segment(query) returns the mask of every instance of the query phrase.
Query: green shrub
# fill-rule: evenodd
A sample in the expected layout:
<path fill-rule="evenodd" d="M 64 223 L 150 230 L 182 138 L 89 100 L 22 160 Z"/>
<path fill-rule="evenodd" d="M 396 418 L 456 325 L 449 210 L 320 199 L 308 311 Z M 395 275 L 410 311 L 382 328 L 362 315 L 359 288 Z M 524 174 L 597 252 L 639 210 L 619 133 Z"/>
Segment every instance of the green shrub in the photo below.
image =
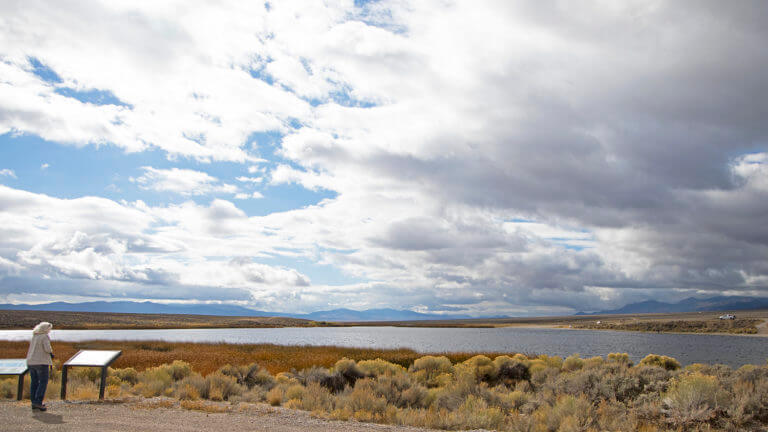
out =
<path fill-rule="evenodd" d="M 596 419 L 595 411 L 594 407 L 590 401 L 583 397 L 576 397 L 568 395 L 558 397 L 556 404 L 552 407 L 546 420 L 546 424 L 549 430 L 579 430 L 583 431 L 592 427 Z"/>
<path fill-rule="evenodd" d="M 736 426 L 744 428 L 749 425 L 764 423 L 768 422 L 768 380 L 761 379 L 755 382 L 751 381 L 738 381 L 733 386 L 733 398 L 727 410 L 728 415 Z"/>
<path fill-rule="evenodd" d="M 135 385 L 138 381 L 138 375 L 137 371 L 133 368 L 129 367 L 130 368 L 114 369 L 110 368 L 109 375 L 116 377 L 120 381 L 131 385 Z"/>
<path fill-rule="evenodd" d="M 327 412 L 332 409 L 334 400 L 332 395 L 328 390 L 317 383 L 310 383 L 305 389 L 301 396 L 301 408 L 308 411 L 317 412 Z"/>
<path fill-rule="evenodd" d="M 563 359 L 559 356 L 549 356 L 545 354 L 541 354 L 536 358 L 543 361 L 546 366 L 552 368 L 557 369 L 561 369 L 563 364 Z"/>
<path fill-rule="evenodd" d="M 454 373 L 466 373 L 471 375 L 478 383 L 481 382 L 492 383 L 496 381 L 498 371 L 494 362 L 486 356 L 482 355 L 477 355 L 454 367 Z"/>
<path fill-rule="evenodd" d="M 485 400 L 476 396 L 470 395 L 459 408 L 451 413 L 450 417 L 450 421 L 452 428 L 463 429 L 486 429 L 495 430 L 500 429 L 504 425 L 506 418 L 504 413 L 497 407 L 489 407 Z"/>
<path fill-rule="evenodd" d="M 98 367 L 79 367 L 75 368 L 69 368 L 69 378 L 81 378 L 85 381 L 96 382 L 100 381 L 101 373 L 102 368 Z"/>
<path fill-rule="evenodd" d="M 639 379 L 639 383 L 645 393 L 654 393 L 659 394 L 666 391 L 672 376 L 671 372 L 659 366 L 647 366 L 639 365 L 631 370 L 631 373 Z"/>
<path fill-rule="evenodd" d="M 602 366 L 604 362 L 603 358 L 600 356 L 595 356 L 584 360 L 584 364 L 583 367 L 586 368 L 598 368 Z"/>
<path fill-rule="evenodd" d="M 685 425 L 690 423 L 710 421 L 715 415 L 716 410 L 723 405 L 726 395 L 716 377 L 695 373 L 680 376 L 672 380 L 668 390 L 662 398 L 666 413 L 671 423 L 679 425 Z"/>
<path fill-rule="evenodd" d="M 494 365 L 496 366 L 498 382 L 508 385 L 515 384 L 517 381 L 530 379 L 530 372 L 526 361 L 520 361 L 519 358 L 511 358 L 507 356 L 499 356 L 494 359 Z"/>
<path fill-rule="evenodd" d="M 295 399 L 300 400 L 303 398 L 305 391 L 305 387 L 300 384 L 296 384 L 287 388 L 285 392 L 284 398 L 287 400 Z"/>
<path fill-rule="evenodd" d="M 173 384 L 174 386 L 174 395 L 178 398 L 184 400 L 195 400 L 199 398 L 208 399 L 210 387 L 208 381 L 200 375 L 196 373 L 194 373 Z"/>
<path fill-rule="evenodd" d="M 414 362 L 410 369 L 417 381 L 429 387 L 435 387 L 439 384 L 437 378 L 443 374 L 453 374 L 454 368 L 450 360 L 444 356 L 424 356 L 414 361 Z"/>
<path fill-rule="evenodd" d="M 191 365 L 185 361 L 175 360 L 169 365 L 160 366 L 165 368 L 171 377 L 173 381 L 179 381 L 188 376 L 192 373 Z"/>
<path fill-rule="evenodd" d="M 238 384 L 236 379 L 233 377 L 225 375 L 219 372 L 214 372 L 206 377 L 206 381 L 208 385 L 209 391 L 208 398 L 212 400 L 227 400 L 232 396 L 240 396 L 244 391 L 244 387 Z"/>
<path fill-rule="evenodd" d="M 388 375 L 400 374 L 406 371 L 406 369 L 399 365 L 378 358 L 374 360 L 364 360 L 357 363 L 357 365 L 361 371 L 365 374 L 373 376 Z"/>
<path fill-rule="evenodd" d="M 352 413 L 355 418 L 362 420 L 374 420 L 377 416 L 381 416 L 386 412 L 387 406 L 387 400 L 383 397 L 375 395 L 375 383 L 369 378 L 365 378 L 357 381 L 353 389 L 340 396 L 338 403 L 340 407 L 348 409 Z"/>
<path fill-rule="evenodd" d="M 173 379 L 169 372 L 168 365 L 163 365 L 156 367 L 147 369 L 139 373 L 137 377 L 138 382 L 133 389 L 145 397 L 152 397 L 162 395 L 168 395 L 172 392 L 171 387 L 173 384 Z"/>

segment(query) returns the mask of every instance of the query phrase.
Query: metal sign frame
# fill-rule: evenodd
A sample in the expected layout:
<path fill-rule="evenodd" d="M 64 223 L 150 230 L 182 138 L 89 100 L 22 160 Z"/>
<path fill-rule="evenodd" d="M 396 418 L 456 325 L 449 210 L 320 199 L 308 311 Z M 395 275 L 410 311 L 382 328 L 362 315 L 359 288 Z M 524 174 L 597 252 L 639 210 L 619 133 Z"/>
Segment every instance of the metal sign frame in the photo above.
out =
<path fill-rule="evenodd" d="M 67 380 L 68 368 L 73 367 L 101 367 L 101 375 L 99 395 L 99 400 L 103 399 L 106 385 L 106 379 L 108 367 L 122 354 L 122 351 L 112 351 L 115 353 L 103 364 L 70 364 L 82 353 L 86 353 L 92 351 L 100 351 L 98 350 L 80 350 L 62 365 L 61 390 L 61 400 L 66 400 Z"/>
<path fill-rule="evenodd" d="M 24 384 L 24 378 L 26 374 L 27 374 L 29 370 L 26 364 L 26 359 L 0 359 L 0 361 L 5 360 L 10 360 L 23 362 L 24 366 L 23 371 L 16 373 L 0 373 L 0 376 L 18 376 L 17 400 L 22 400 Z"/>

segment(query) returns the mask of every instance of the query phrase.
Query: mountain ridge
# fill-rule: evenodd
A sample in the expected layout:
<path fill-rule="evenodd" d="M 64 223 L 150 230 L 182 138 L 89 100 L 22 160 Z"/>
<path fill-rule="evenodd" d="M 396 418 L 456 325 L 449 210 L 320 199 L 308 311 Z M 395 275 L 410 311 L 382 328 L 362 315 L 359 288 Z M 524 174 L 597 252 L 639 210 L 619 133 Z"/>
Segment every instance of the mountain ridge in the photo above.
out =
<path fill-rule="evenodd" d="M 713 296 L 715 297 L 701 298 L 690 297 L 673 303 L 669 303 L 653 300 L 649 300 L 628 304 L 620 308 L 611 310 L 605 310 L 594 312 L 579 312 L 575 315 L 631 314 L 648 313 L 671 313 L 688 312 L 721 311 L 730 311 L 754 309 L 768 308 L 768 298 L 737 296 Z"/>
<path fill-rule="evenodd" d="M 40 304 L 0 304 L 0 309 L 13 310 L 25 310 L 79 312 L 132 313 L 167 314 L 181 314 L 227 316 L 268 317 L 284 317 L 306 319 L 316 321 L 410 321 L 433 320 L 470 319 L 475 317 L 464 315 L 452 315 L 430 314 L 411 311 L 386 308 L 378 309 L 369 309 L 360 311 L 343 308 L 300 314 L 261 311 L 234 305 L 165 303 L 122 301 L 109 302 L 104 301 L 75 303 L 59 302 Z"/>

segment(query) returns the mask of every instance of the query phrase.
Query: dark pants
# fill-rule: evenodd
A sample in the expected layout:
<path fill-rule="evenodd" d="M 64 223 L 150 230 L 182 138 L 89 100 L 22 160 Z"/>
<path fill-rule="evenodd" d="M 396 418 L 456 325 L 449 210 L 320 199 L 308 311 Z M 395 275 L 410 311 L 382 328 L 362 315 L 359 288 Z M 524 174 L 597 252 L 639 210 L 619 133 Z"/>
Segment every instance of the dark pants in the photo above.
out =
<path fill-rule="evenodd" d="M 29 365 L 30 379 L 31 379 L 30 386 L 31 403 L 34 405 L 42 405 L 47 387 L 49 375 L 49 365 Z"/>

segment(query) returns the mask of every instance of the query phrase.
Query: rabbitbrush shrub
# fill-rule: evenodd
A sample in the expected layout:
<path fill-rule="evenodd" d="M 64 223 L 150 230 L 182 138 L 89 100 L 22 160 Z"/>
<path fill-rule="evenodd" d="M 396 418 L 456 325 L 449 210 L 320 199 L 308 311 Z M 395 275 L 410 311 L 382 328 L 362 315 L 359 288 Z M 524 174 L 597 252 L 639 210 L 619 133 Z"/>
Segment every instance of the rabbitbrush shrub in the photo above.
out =
<path fill-rule="evenodd" d="M 657 366 L 665 369 L 669 371 L 679 370 L 681 367 L 680 363 L 675 359 L 671 357 L 652 354 L 649 354 L 644 358 L 640 361 L 639 365 L 648 366 Z"/>

